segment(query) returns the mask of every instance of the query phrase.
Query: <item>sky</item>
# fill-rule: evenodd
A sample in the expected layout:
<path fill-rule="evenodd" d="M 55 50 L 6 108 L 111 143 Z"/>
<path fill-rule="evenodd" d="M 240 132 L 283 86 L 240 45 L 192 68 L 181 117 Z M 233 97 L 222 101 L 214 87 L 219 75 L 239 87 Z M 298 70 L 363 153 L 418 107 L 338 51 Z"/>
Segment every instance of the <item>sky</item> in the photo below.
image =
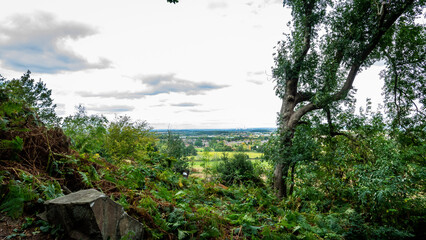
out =
<path fill-rule="evenodd" d="M 288 30 L 287 23 L 291 18 L 289 9 L 282 7 L 282 0 L 182 0 L 177 4 L 171 4 L 164 0 L 126 0 L 122 1 L 92 0 L 55 1 L 51 0 L 15 0 L 2 3 L 2 13 L 0 17 L 0 74 L 7 79 L 18 78 L 29 69 L 32 73 L 31 77 L 37 80 L 41 79 L 52 92 L 52 97 L 57 105 L 57 114 L 63 118 L 76 112 L 76 106 L 83 105 L 89 114 L 101 114 L 113 120 L 115 116 L 126 115 L 135 120 L 145 120 L 156 129 L 196 129 L 276 127 L 276 118 L 282 102 L 274 93 L 274 83 L 271 76 L 274 48 Z M 363 106 L 367 97 L 372 98 L 374 105 L 380 103 L 382 82 L 379 78 L 380 65 L 376 65 L 358 75 L 354 85 L 358 90 L 359 106 Z"/>

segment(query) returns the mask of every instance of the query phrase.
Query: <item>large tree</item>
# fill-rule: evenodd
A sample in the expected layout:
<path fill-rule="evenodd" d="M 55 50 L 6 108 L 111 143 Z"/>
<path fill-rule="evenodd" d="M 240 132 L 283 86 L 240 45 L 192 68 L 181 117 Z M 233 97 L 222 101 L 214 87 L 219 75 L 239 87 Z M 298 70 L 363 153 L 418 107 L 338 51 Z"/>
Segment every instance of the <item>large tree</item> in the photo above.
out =
<path fill-rule="evenodd" d="M 273 69 L 273 76 L 276 82 L 276 93 L 282 100 L 282 106 L 279 115 L 279 127 L 280 145 L 278 151 L 280 156 L 276 162 L 274 173 L 274 187 L 279 197 L 286 197 L 288 193 L 287 189 L 289 172 L 294 172 L 296 161 L 288 154 L 293 142 L 295 129 L 308 115 L 316 110 L 323 110 L 325 119 L 332 120 L 330 109 L 349 97 L 356 76 L 361 70 L 369 67 L 379 60 L 386 60 L 388 70 L 385 77 L 387 86 L 385 91 L 390 95 L 395 95 L 395 105 L 399 104 L 398 100 L 404 97 L 403 88 L 410 85 L 402 83 L 407 82 L 412 83 L 420 89 L 424 82 L 416 84 L 416 81 L 424 81 L 423 77 L 413 74 L 413 69 L 423 74 L 421 66 L 424 62 L 424 42 L 418 41 L 419 36 L 424 40 L 424 27 L 420 27 L 416 24 L 415 17 L 421 14 L 425 0 L 348 0 L 344 1 L 330 0 L 285 0 L 284 5 L 292 9 L 292 24 L 291 33 L 285 35 L 286 39 L 280 42 L 278 48 Z M 409 98 L 407 106 L 415 105 L 416 99 Z M 416 52 L 416 48 L 421 54 L 406 56 L 410 52 Z M 330 127 L 332 136 L 339 134 Z M 398 63 L 404 64 L 402 70 Z"/>

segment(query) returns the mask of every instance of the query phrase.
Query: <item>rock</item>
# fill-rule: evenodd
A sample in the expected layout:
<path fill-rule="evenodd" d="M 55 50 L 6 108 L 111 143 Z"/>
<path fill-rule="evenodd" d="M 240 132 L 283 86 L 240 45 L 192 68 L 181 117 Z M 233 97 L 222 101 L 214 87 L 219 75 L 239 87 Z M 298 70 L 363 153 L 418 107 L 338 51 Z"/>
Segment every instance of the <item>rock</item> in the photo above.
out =
<path fill-rule="evenodd" d="M 124 210 L 122 206 L 114 202 L 104 194 L 94 189 L 89 189 L 76 192 L 46 202 L 46 216 L 50 224 L 56 225 L 60 224 L 72 239 L 90 240 L 95 239 L 103 239 L 118 240 L 123 238 L 139 240 L 143 238 L 143 225 L 135 219 L 128 215 Z"/>
<path fill-rule="evenodd" d="M 180 173 L 184 176 L 182 177 L 188 178 L 189 174 L 190 174 L 190 170 L 189 169 L 185 169 Z"/>

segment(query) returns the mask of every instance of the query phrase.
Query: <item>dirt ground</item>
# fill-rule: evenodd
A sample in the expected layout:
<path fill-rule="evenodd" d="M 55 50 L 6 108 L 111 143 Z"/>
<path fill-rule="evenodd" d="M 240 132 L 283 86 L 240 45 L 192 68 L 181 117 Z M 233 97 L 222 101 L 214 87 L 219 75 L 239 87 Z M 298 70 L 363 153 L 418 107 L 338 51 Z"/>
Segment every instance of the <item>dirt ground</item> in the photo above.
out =
<path fill-rule="evenodd" d="M 38 226 L 31 226 L 27 228 L 23 229 L 23 226 L 26 221 L 24 217 L 17 219 L 13 219 L 7 216 L 0 212 L 0 240 L 13 239 L 20 239 L 43 240 L 54 240 L 55 238 L 49 234 L 43 233 Z"/>

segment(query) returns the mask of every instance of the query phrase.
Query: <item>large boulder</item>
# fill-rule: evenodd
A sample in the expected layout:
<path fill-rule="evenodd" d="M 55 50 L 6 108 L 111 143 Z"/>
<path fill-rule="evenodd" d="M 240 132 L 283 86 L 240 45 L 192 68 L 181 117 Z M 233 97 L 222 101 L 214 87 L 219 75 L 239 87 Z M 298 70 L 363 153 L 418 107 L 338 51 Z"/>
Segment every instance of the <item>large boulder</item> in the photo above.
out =
<path fill-rule="evenodd" d="M 72 239 L 90 240 L 94 239 L 113 240 L 118 240 L 123 238 L 130 239 L 143 239 L 143 225 L 135 219 L 129 216 L 124 210 L 122 206 L 114 202 L 104 194 L 94 189 L 89 189 L 72 193 L 46 202 L 46 217 L 50 224 L 61 225 Z"/>

